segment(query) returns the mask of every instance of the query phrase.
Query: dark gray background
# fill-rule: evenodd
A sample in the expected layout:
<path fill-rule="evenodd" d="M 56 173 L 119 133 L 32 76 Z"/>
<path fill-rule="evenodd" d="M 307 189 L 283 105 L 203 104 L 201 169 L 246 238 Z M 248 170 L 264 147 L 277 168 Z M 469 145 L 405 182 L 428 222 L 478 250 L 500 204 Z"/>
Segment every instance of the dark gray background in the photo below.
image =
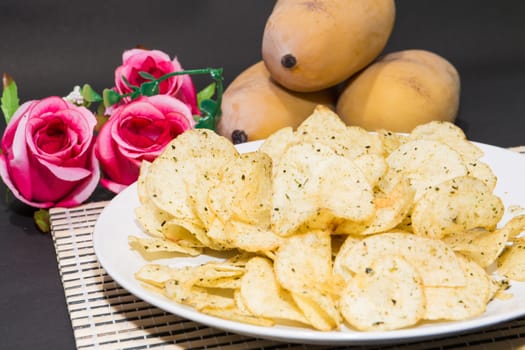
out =
<path fill-rule="evenodd" d="M 0 72 L 9 72 L 17 82 L 22 101 L 54 95 L 65 95 L 77 84 L 89 83 L 98 90 L 112 86 L 114 68 L 120 64 L 122 52 L 137 45 L 158 49 L 177 56 L 185 68 L 224 67 L 226 85 L 245 68 L 259 60 L 263 27 L 275 1 L 267 0 L 216 0 L 128 1 L 0 0 Z M 471 139 L 506 147 L 525 144 L 525 2 L 521 0 L 397 0 L 397 22 L 385 52 L 403 49 L 427 49 L 442 55 L 455 65 L 462 79 L 462 97 L 458 122 Z M 31 211 L 26 208 L 8 205 L 0 199 L 0 349 L 73 349 L 74 341 L 59 277 L 51 237 L 38 233 L 32 224 Z M 202 88 L 208 81 L 199 78 L 196 86 Z"/>

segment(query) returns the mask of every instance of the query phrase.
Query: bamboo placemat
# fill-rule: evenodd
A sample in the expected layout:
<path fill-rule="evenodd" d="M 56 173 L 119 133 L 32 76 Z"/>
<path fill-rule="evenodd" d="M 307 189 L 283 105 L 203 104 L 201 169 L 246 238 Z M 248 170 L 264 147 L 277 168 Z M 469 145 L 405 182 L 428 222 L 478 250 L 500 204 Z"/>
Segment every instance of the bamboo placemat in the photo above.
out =
<path fill-rule="evenodd" d="M 95 255 L 92 242 L 92 233 L 97 218 L 108 202 L 96 202 L 70 209 L 54 208 L 50 210 L 52 233 L 58 264 L 76 342 L 78 349 L 206 349 L 224 349 L 228 350 L 249 349 L 327 349 L 304 344 L 289 344 L 232 334 L 196 323 L 165 312 L 133 296 L 111 279 L 99 264 Z M 408 350 L 423 349 L 457 349 L 461 348 L 480 349 L 512 349 L 525 348 L 525 317 L 485 329 L 465 334 L 415 343 L 360 347 L 347 347 L 353 349 L 383 350 L 392 349 Z M 516 147 L 512 150 L 525 154 L 525 147 Z"/>

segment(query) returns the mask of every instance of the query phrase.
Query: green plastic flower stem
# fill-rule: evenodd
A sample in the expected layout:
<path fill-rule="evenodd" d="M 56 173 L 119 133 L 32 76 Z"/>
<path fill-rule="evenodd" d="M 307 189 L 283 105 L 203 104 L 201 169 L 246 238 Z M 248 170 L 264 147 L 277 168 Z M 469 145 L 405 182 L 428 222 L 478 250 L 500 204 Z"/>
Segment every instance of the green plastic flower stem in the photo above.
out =
<path fill-rule="evenodd" d="M 190 75 L 209 74 L 215 82 L 215 86 L 216 100 L 213 105 L 214 109 L 207 108 L 203 116 L 198 121 L 196 127 L 204 128 L 215 129 L 216 121 L 222 115 L 221 107 L 223 91 L 223 68 L 203 68 L 199 69 L 183 70 L 166 74 L 158 78 L 155 78 L 150 74 L 146 72 L 139 72 L 139 75 L 146 79 L 150 79 L 148 82 L 142 83 L 140 87 L 131 86 L 127 80 L 123 80 L 134 90 L 130 97 L 135 98 L 140 94 L 144 96 L 150 96 L 158 93 L 158 88 L 161 82 L 175 76 L 186 75 Z M 206 102 L 206 100 L 212 100 L 209 98 L 201 102 Z M 208 108 L 210 105 L 208 102 Z"/>

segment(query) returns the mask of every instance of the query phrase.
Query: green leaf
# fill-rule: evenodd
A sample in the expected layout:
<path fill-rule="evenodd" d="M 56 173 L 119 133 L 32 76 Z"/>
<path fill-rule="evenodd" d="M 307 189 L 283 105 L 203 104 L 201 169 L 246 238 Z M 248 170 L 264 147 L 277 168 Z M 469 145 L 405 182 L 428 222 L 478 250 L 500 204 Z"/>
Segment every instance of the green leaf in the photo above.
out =
<path fill-rule="evenodd" d="M 143 96 L 153 96 L 158 94 L 159 92 L 159 83 L 156 81 L 149 81 L 151 82 L 146 82 L 141 84 L 140 89 L 140 94 Z"/>
<path fill-rule="evenodd" d="M 84 100 L 90 103 L 96 102 L 100 102 L 103 100 L 101 96 L 94 90 L 92 88 L 89 84 L 85 84 L 82 88 L 81 93 Z"/>
<path fill-rule="evenodd" d="M 200 105 L 202 101 L 207 99 L 211 99 L 215 93 L 216 84 L 213 82 L 197 93 L 197 104 Z"/>
<path fill-rule="evenodd" d="M 104 89 L 103 92 L 103 98 L 104 106 L 107 107 L 111 106 L 117 103 L 121 100 L 122 96 L 115 91 L 111 89 Z"/>
<path fill-rule="evenodd" d="M 217 105 L 216 101 L 209 99 L 207 99 L 202 101 L 201 102 L 199 105 L 200 111 L 205 113 L 203 114 L 208 114 L 215 117 L 217 109 Z"/>
<path fill-rule="evenodd" d="M 195 127 L 196 128 L 215 130 L 215 120 L 212 115 L 207 115 L 198 119 L 196 124 Z"/>
<path fill-rule="evenodd" d="M 7 125 L 18 108 L 19 106 L 18 90 L 15 81 L 7 73 L 3 73 L 3 90 L 1 99 L 0 99 L 2 111 Z"/>
<path fill-rule="evenodd" d="M 144 71 L 140 71 L 138 74 L 142 77 L 151 81 L 157 80 L 156 79 L 153 75 L 149 73 Z"/>
<path fill-rule="evenodd" d="M 51 232 L 50 231 L 50 215 L 48 210 L 46 209 L 40 209 L 36 211 L 35 211 L 33 216 L 34 220 L 35 223 L 39 230 L 45 233 Z"/>

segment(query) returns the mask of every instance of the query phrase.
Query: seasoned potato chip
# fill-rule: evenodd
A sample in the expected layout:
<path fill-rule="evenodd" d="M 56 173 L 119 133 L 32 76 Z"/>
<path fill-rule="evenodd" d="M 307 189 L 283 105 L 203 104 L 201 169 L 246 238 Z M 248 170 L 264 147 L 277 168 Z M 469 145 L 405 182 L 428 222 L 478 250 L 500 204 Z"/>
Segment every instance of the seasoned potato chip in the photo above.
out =
<path fill-rule="evenodd" d="M 499 258 L 497 263 L 498 269 L 498 273 L 504 276 L 513 280 L 521 281 L 525 281 L 525 237 L 519 237 L 514 239 L 512 246 L 508 247 L 502 254 Z"/>
<path fill-rule="evenodd" d="M 354 245 L 360 241 L 360 238 L 350 235 L 348 235 L 341 246 L 334 260 L 333 265 L 333 272 L 336 278 L 336 283 L 340 283 L 340 280 L 347 281 L 353 277 L 354 273 L 345 266 L 345 261 L 352 258 L 348 256 L 348 255 Z"/>
<path fill-rule="evenodd" d="M 373 261 L 367 269 L 358 273 L 348 281 L 347 287 L 342 291 L 339 303 L 342 315 L 349 324 L 359 330 L 373 331 L 404 328 L 415 324 L 422 318 L 425 312 L 425 295 L 420 276 L 416 268 L 403 258 L 395 255 L 384 255 L 380 259 Z"/>
<path fill-rule="evenodd" d="M 365 176 L 351 160 L 334 154 L 332 150 L 321 144 L 299 144 L 289 148 L 276 168 L 272 192 L 272 227 L 279 235 L 288 236 L 292 234 L 302 225 L 314 219 L 323 209 L 332 214 L 334 218 L 358 221 L 366 220 L 373 214 L 374 208 L 372 189 Z M 334 189 L 334 184 L 338 185 Z"/>
<path fill-rule="evenodd" d="M 478 160 L 474 161 L 465 162 L 467 169 L 467 175 L 477 178 L 483 181 L 492 192 L 495 188 L 497 183 L 497 178 L 490 167 L 486 164 Z"/>
<path fill-rule="evenodd" d="M 267 154 L 260 152 L 253 152 L 243 154 L 229 162 L 223 171 L 221 180 L 215 187 L 210 189 L 207 200 L 210 208 L 214 211 L 219 219 L 225 223 L 231 220 L 239 221 L 269 229 L 270 225 L 270 220 L 272 169 L 271 159 Z"/>
<path fill-rule="evenodd" d="M 387 162 L 390 168 L 391 175 L 400 173 L 406 176 L 415 192 L 415 200 L 419 199 L 427 189 L 440 183 L 458 176 L 463 176 L 467 174 L 467 169 L 460 155 L 450 147 L 440 142 L 427 140 L 417 140 L 405 143 L 393 152 L 387 158 Z"/>
<path fill-rule="evenodd" d="M 326 331 L 337 329 L 341 321 L 341 317 L 334 300 L 331 296 L 320 291 L 314 288 L 307 288 L 306 286 L 301 290 L 292 292 L 293 299 L 310 324 L 316 329 Z"/>
<path fill-rule="evenodd" d="M 504 229 L 508 230 L 509 238 L 509 240 L 512 240 L 519 236 L 521 233 L 525 231 L 525 214 L 521 214 L 523 215 L 519 215 L 512 218 L 504 225 L 503 229 Z"/>
<path fill-rule="evenodd" d="M 147 189 L 145 183 L 147 174 L 151 163 L 145 160 L 144 159 L 141 163 L 140 167 L 139 174 L 137 181 L 137 190 L 139 201 L 142 205 L 143 204 L 149 201 L 149 194 L 147 193 Z"/>
<path fill-rule="evenodd" d="M 504 206 L 502 200 L 491 191 L 483 181 L 469 176 L 460 176 L 433 186 L 416 202 L 411 217 L 414 234 L 435 238 L 441 238 L 451 233 L 480 227 L 489 230 L 493 230 L 501 219 L 504 212 Z"/>
<path fill-rule="evenodd" d="M 508 240 L 508 232 L 504 230 L 489 231 L 482 228 L 476 228 L 470 230 L 458 232 L 454 232 L 443 238 L 442 240 L 456 252 L 460 253 L 472 260 L 482 267 L 487 268 L 494 262 L 504 249 Z"/>
<path fill-rule="evenodd" d="M 148 199 L 144 199 L 140 205 L 134 209 L 135 216 L 137 220 L 145 232 L 153 236 L 159 237 L 163 237 L 162 230 L 163 232 L 163 226 L 171 219 L 171 215 L 164 211 L 158 208 L 152 201 Z"/>
<path fill-rule="evenodd" d="M 299 140 L 296 136 L 292 128 L 293 127 L 287 127 L 280 129 L 268 137 L 259 148 L 259 151 L 265 153 L 270 156 L 274 165 L 279 163 L 282 156 L 290 146 L 299 142 Z"/>
<path fill-rule="evenodd" d="M 242 302 L 247 309 L 254 315 L 272 319 L 277 319 L 302 322 L 306 324 L 308 323 L 304 316 L 296 306 L 289 292 L 281 288 L 277 282 L 274 272 L 272 262 L 266 258 L 258 257 L 254 257 L 246 264 L 246 271 L 241 280 L 240 294 Z"/>
<path fill-rule="evenodd" d="M 387 164 L 385 160 L 381 155 L 375 154 L 365 154 L 354 159 L 356 165 L 363 173 L 367 179 L 369 184 L 373 187 L 378 183 L 382 176 L 386 173 L 387 169 Z"/>
<path fill-rule="evenodd" d="M 295 301 L 310 323 L 317 329 L 326 330 L 336 328 L 339 316 L 335 307 L 334 301 L 331 297 L 335 287 L 333 282 L 331 242 L 330 233 L 322 231 L 312 231 L 288 237 L 282 244 L 276 254 L 274 262 L 274 269 L 277 280 L 282 287 L 290 291 Z"/>
<path fill-rule="evenodd" d="M 218 317 L 223 319 L 255 325 L 260 326 L 271 327 L 276 323 L 270 319 L 252 315 L 244 312 L 236 307 L 229 307 L 225 308 L 205 306 L 200 311 L 206 314 Z"/>
<path fill-rule="evenodd" d="M 146 190 L 154 204 L 162 210 L 177 218 L 194 222 L 201 221 L 204 227 L 213 219 L 209 214 L 206 202 L 208 190 L 218 182 L 219 174 L 225 164 L 229 162 L 239 154 L 231 142 L 210 130 L 202 129 L 194 129 L 180 135 L 168 144 L 160 155 L 149 166 L 145 180 Z"/>
<path fill-rule="evenodd" d="M 257 226 L 237 221 L 231 221 L 224 224 L 217 219 L 210 227 L 207 234 L 215 243 L 220 245 L 227 249 L 233 249 L 238 248 L 248 252 L 258 252 L 274 250 L 279 246 L 283 239 L 272 232 L 274 231 Z"/>
<path fill-rule="evenodd" d="M 384 129 L 379 129 L 377 132 L 378 137 L 382 144 L 385 154 L 388 155 L 401 146 L 406 141 L 407 137 L 404 135 Z"/>
<path fill-rule="evenodd" d="M 347 254 L 348 258 L 343 262 L 344 266 L 355 273 L 361 273 L 369 268 L 374 261 L 382 258 L 385 254 L 401 256 L 415 267 L 421 276 L 424 286 L 462 286 L 466 283 L 456 256 L 452 250 L 442 241 L 423 237 L 405 233 L 383 233 L 367 237 L 353 246 Z"/>
<path fill-rule="evenodd" d="M 332 257 L 330 232 L 326 231 L 311 231 L 292 236 L 285 239 L 276 254 L 274 262 L 274 266 L 276 277 L 281 286 L 291 291 L 297 291 L 302 290 L 304 285 L 316 288 L 323 288 L 330 289 L 330 282 L 332 279 Z"/>
<path fill-rule="evenodd" d="M 230 141 L 207 129 L 189 130 L 171 141 L 154 161 L 142 163 L 137 186 L 140 206 L 135 209 L 136 220 L 152 238 L 129 236 L 129 244 L 147 260 L 208 252 L 229 250 L 226 261 L 213 260 L 198 266 L 172 267 L 150 264 L 136 272 L 135 277 L 146 288 L 207 314 L 229 320 L 263 326 L 305 326 L 322 331 L 338 330 L 343 323 L 359 330 L 382 331 L 410 327 L 422 321 L 460 320 L 481 315 L 492 298 L 509 298 L 503 293 L 512 278 L 525 281 L 525 239 L 519 236 L 525 228 L 525 215 L 517 216 L 498 228 L 504 209 L 500 198 L 493 194 L 498 179 L 488 165 L 480 160 L 482 151 L 467 139 L 461 129 L 448 122 L 434 122 L 416 127 L 410 134 L 397 134 L 384 129 L 372 134 L 359 127 L 345 125 L 331 109 L 320 106 L 294 131 L 290 126 L 279 130 L 262 142 L 259 151 L 240 154 Z M 494 269 L 496 260 L 499 269 L 490 278 L 484 269 Z"/>
<path fill-rule="evenodd" d="M 425 286 L 425 291 L 427 302 L 424 318 L 428 320 L 462 320 L 480 315 L 484 312 L 491 296 L 491 282 L 485 270 L 473 261 L 459 254 L 457 255 L 460 265 L 460 271 L 463 271 L 466 282 L 464 286 L 452 287 L 437 287 Z"/>
<path fill-rule="evenodd" d="M 195 221 L 197 217 L 191 202 L 189 200 L 187 178 L 199 176 L 199 169 L 194 162 L 190 160 L 184 161 L 178 161 L 162 157 L 158 157 L 151 165 L 146 178 L 146 187 L 151 199 L 155 206 L 173 216 L 184 219 Z"/>
<path fill-rule="evenodd" d="M 182 219 L 172 218 L 162 225 L 162 235 L 169 240 L 173 241 L 182 246 L 201 248 L 209 247 L 209 238 L 207 237 L 205 229 L 201 225 Z"/>
<path fill-rule="evenodd" d="M 153 285 L 157 287 L 164 287 L 165 283 L 171 278 L 171 268 L 166 265 L 154 264 L 143 265 L 140 270 L 135 273 L 135 278 L 146 283 Z"/>
<path fill-rule="evenodd" d="M 419 125 L 412 130 L 408 137 L 408 141 L 417 140 L 422 140 L 420 139 L 438 141 L 448 145 L 460 154 L 464 160 L 469 161 L 475 160 L 483 156 L 483 151 L 474 144 L 468 141 L 462 129 L 450 122 L 444 121 L 431 121 L 431 122 Z"/>
<path fill-rule="evenodd" d="M 148 238 L 144 238 L 133 236 L 128 236 L 128 243 L 135 249 L 146 255 L 150 254 L 159 253 L 178 253 L 187 254 L 192 256 L 196 256 L 202 253 L 202 250 L 194 247 L 182 246 L 173 241 L 167 239 L 156 237 Z"/>
<path fill-rule="evenodd" d="M 511 219 L 502 227 L 494 231 L 490 231 L 478 228 L 464 232 L 454 232 L 442 240 L 449 245 L 454 251 L 459 252 L 476 262 L 482 267 L 487 268 L 498 258 L 507 246 L 508 242 L 525 230 L 525 215 L 520 215 Z"/>
<path fill-rule="evenodd" d="M 366 130 L 359 127 L 347 127 L 337 114 L 330 109 L 324 106 L 318 106 L 310 116 L 297 128 L 296 135 L 303 141 L 309 143 L 320 143 L 327 146 L 333 150 L 335 154 L 354 159 L 366 154 L 377 154 L 381 155 L 383 153 L 382 144 L 377 136 L 369 133 Z"/>
<path fill-rule="evenodd" d="M 217 293 L 209 289 L 195 286 L 195 285 L 179 280 L 171 279 L 166 282 L 165 287 L 165 293 L 168 298 L 175 300 L 175 301 L 192 307 L 200 311 L 206 308 L 231 308 L 235 307 L 233 295 L 228 295 L 228 293 Z"/>
<path fill-rule="evenodd" d="M 341 233 L 365 235 L 373 234 L 387 231 L 394 228 L 404 220 L 410 212 L 412 207 L 414 194 L 407 180 L 403 176 L 399 176 L 392 180 L 396 183 L 384 190 L 380 188 L 376 188 L 374 201 L 375 205 L 375 213 L 371 219 L 361 222 L 346 221 L 338 225 L 335 231 L 337 233 Z"/>

